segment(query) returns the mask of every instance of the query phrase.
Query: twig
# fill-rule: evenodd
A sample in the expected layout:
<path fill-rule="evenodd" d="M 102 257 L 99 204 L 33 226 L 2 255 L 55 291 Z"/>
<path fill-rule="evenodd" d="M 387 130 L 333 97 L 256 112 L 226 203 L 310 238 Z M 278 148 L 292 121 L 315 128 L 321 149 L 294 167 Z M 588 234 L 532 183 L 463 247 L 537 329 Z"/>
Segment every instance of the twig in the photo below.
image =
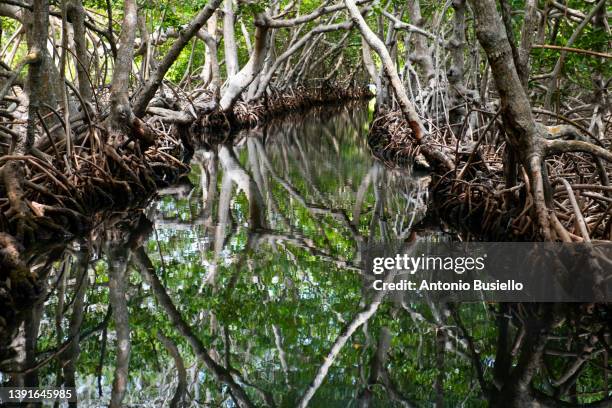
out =
<path fill-rule="evenodd" d="M 568 193 L 568 196 L 576 217 L 576 221 L 578 224 L 582 236 L 586 242 L 591 242 L 587 226 L 578 204 L 574 193 L 571 186 L 568 181 L 563 178 L 558 178 L 564 185 Z"/>
<path fill-rule="evenodd" d="M 582 49 L 577 48 L 560 46 L 554 45 L 541 44 L 537 44 L 532 46 L 532 48 L 546 49 L 550 49 L 569 52 L 585 54 L 598 57 L 608 58 L 612 58 L 612 54 Z"/>

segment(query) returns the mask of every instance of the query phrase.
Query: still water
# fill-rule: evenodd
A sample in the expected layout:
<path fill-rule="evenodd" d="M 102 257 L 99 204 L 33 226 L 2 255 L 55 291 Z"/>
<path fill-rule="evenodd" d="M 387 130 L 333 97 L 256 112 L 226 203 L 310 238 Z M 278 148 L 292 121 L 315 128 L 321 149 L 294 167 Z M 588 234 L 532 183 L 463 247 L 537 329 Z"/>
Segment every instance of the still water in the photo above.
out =
<path fill-rule="evenodd" d="M 238 134 L 233 143 L 202 147 L 195 152 L 188 180 L 164 190 L 148 208 L 104 217 L 89 239 L 72 243 L 55 254 L 51 265 L 41 257 L 34 267 L 47 281 L 45 301 L 35 306 L 12 332 L 13 342 L 3 352 L 1 381 L 7 384 L 50 386 L 75 383 L 82 407 L 107 406 L 110 402 L 132 407 L 169 406 L 232 407 L 236 406 L 389 407 L 430 406 L 436 401 L 447 406 L 484 406 L 467 352 L 469 345 L 459 329 L 447 325 L 449 308 L 424 302 L 416 305 L 369 291 L 372 278 L 363 266 L 362 251 L 367 243 L 433 239 L 444 234 L 421 225 L 426 210 L 428 178 L 399 169 L 389 169 L 373 158 L 367 144 L 368 106 L 355 105 L 298 115 Z M 481 304 L 462 310 L 465 329 L 470 329 L 488 377 L 495 335 L 489 310 Z"/>

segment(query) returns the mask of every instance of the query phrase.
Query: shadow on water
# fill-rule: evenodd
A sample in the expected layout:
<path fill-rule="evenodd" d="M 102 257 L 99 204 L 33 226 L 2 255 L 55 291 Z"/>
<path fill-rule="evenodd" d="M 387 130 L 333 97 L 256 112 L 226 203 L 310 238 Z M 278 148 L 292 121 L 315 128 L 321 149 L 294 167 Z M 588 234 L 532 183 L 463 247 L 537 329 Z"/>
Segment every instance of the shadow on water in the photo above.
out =
<path fill-rule="evenodd" d="M 30 266 L 46 282 L 40 302 L 0 321 L 0 379 L 6 386 L 77 386 L 81 406 L 253 406 L 312 407 L 423 406 L 483 406 L 504 396 L 520 407 L 534 383 L 554 396 L 573 393 L 576 401 L 600 400 L 607 391 L 609 333 L 594 316 L 602 313 L 598 305 L 583 315 L 550 305 L 435 304 L 431 302 L 408 303 L 401 298 L 370 290 L 373 275 L 364 269 L 364 248 L 368 243 L 403 242 L 449 239 L 447 235 L 422 223 L 426 213 L 428 178 L 400 170 L 390 170 L 371 158 L 366 139 L 368 120 L 367 108 L 358 104 L 331 112 L 312 112 L 238 134 L 233 145 L 224 144 L 195 151 L 189 180 L 160 192 L 159 199 L 144 210 L 106 216 L 88 238 L 32 255 Z M 574 337 L 586 335 L 594 338 L 587 352 Z M 589 365 L 580 351 L 600 354 Z"/>

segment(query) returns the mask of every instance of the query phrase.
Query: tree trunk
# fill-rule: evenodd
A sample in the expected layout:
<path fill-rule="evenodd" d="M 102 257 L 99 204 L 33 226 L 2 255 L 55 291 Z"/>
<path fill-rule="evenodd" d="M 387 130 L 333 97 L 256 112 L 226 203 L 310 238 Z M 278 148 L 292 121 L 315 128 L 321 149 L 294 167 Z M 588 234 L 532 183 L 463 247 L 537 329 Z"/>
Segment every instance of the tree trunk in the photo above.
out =
<path fill-rule="evenodd" d="M 233 10 L 233 0 L 224 0 L 224 7 L 223 36 L 225 55 L 225 62 L 227 78 L 230 78 L 237 74 L 239 70 L 239 66 L 234 27 L 235 21 L 235 16 Z"/>
<path fill-rule="evenodd" d="M 93 97 L 92 86 L 90 82 L 88 69 L 89 65 L 89 59 L 87 53 L 87 49 L 85 29 L 85 11 L 83 7 L 82 0 L 73 0 L 68 5 L 68 18 L 72 23 L 74 33 L 73 38 L 75 50 L 75 61 L 78 83 L 78 89 L 82 99 L 86 103 L 90 103 Z"/>
<path fill-rule="evenodd" d="M 378 77 L 377 69 L 371 55 L 371 50 L 367 42 L 362 36 L 361 40 L 362 44 L 362 48 L 363 64 L 369 76 L 372 83 L 376 84 Z"/>
<path fill-rule="evenodd" d="M 246 65 L 242 68 L 238 74 L 228 80 L 228 84 L 224 92 L 220 102 L 220 109 L 225 112 L 230 112 L 243 91 L 252 83 L 256 76 L 260 74 L 262 67 L 270 45 L 270 38 L 269 27 L 262 25 L 257 25 L 255 33 L 255 42 L 252 54 Z"/>
<path fill-rule="evenodd" d="M 345 0 L 346 6 L 353 21 L 360 30 L 363 40 L 378 54 L 382 61 L 383 68 L 390 81 L 401 110 L 418 140 L 424 136 L 425 130 L 418 115 L 409 99 L 398 75 L 393 61 L 385 45 L 379 37 L 370 29 L 353 0 Z"/>
<path fill-rule="evenodd" d="M 216 38 L 217 22 L 217 17 L 215 13 L 208 19 L 207 24 L 206 33 L 200 33 L 205 38 L 211 38 L 215 45 L 211 47 L 212 43 L 206 43 L 204 66 L 201 74 L 201 78 L 205 86 L 209 86 L 213 80 L 213 71 L 214 65 L 213 58 L 217 60 Z"/>
<path fill-rule="evenodd" d="M 518 70 L 521 82 L 526 93 L 528 89 L 528 82 L 530 70 L 530 54 L 532 47 L 537 25 L 537 4 L 536 0 L 525 0 L 524 19 L 521 35 L 521 41 L 518 53 L 519 59 L 519 66 Z"/>
<path fill-rule="evenodd" d="M 111 85 L 111 94 L 110 98 L 111 108 L 111 112 L 110 123 L 112 128 L 117 131 L 124 130 L 130 125 L 132 117 L 132 113 L 129 100 L 129 82 L 134 56 L 134 46 L 138 21 L 137 12 L 137 5 L 135 0 L 124 0 L 124 16 L 121 34 L 119 41 L 119 49 L 115 60 L 114 69 Z"/>
<path fill-rule="evenodd" d="M 519 78 L 509 42 L 504 27 L 493 0 L 470 0 L 476 21 L 476 33 L 480 43 L 486 52 L 496 86 L 501 98 L 502 117 L 510 146 L 516 153 L 521 163 L 525 168 L 530 179 L 531 191 L 534 198 L 535 209 L 541 232 L 546 239 L 550 239 L 549 217 L 544 195 L 545 181 L 542 172 L 544 153 L 542 146 L 538 141 L 541 136 L 531 111 L 531 105 Z"/>
<path fill-rule="evenodd" d="M 58 96 L 55 89 L 52 74 L 56 69 L 47 50 L 47 42 L 49 22 L 49 0 L 41 0 L 33 3 L 33 7 L 28 19 L 28 28 L 26 32 L 28 43 L 29 53 L 35 55 L 36 59 L 30 63 L 28 74 L 28 89 L 29 101 L 27 130 L 25 140 L 18 142 L 14 153 L 23 154 L 29 154 L 34 144 L 37 131 L 36 125 L 38 114 L 43 114 L 41 110 L 43 103 L 47 103 L 54 108 L 58 103 Z M 23 141 L 24 145 L 20 146 Z"/>
<path fill-rule="evenodd" d="M 424 37 L 420 35 L 415 35 L 413 38 L 414 51 L 410 57 L 411 61 L 414 61 L 421 69 L 422 76 L 427 87 L 433 87 L 435 79 L 435 71 L 431 55 L 431 51 L 427 45 Z M 411 0 L 408 5 L 411 21 L 417 28 L 422 28 L 423 20 L 421 13 L 419 0 Z"/>
<path fill-rule="evenodd" d="M 215 37 L 211 35 L 209 31 L 200 29 L 198 33 L 198 37 L 203 40 L 206 46 L 206 62 L 203 73 L 207 73 L 203 81 L 209 90 L 213 91 L 216 98 L 219 92 L 221 83 L 220 70 L 217 52 L 217 41 Z M 212 19 L 208 22 L 212 21 Z"/>
<path fill-rule="evenodd" d="M 466 0 L 453 0 L 452 5 L 454 10 L 453 27 L 453 35 L 448 45 L 450 52 L 452 64 L 447 73 L 447 77 L 449 85 L 449 99 L 447 105 L 449 112 L 449 116 L 450 124 L 456 126 L 462 123 L 467 112 L 466 105 L 467 90 L 465 88 L 463 79 L 464 75 L 464 57 L 466 41 L 465 36 L 465 16 Z"/>

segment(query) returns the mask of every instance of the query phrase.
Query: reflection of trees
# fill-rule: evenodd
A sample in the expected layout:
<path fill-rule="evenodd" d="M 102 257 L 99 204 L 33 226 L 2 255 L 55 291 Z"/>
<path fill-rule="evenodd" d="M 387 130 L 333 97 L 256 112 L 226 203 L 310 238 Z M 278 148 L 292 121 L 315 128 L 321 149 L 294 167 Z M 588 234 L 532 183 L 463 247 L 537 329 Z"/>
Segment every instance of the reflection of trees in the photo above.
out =
<path fill-rule="evenodd" d="M 64 382 L 67 387 L 76 387 L 77 360 L 80 352 L 80 332 L 83 325 L 83 319 L 85 304 L 85 296 L 89 286 L 88 269 L 90 254 L 87 248 L 83 248 L 74 254 L 74 269 L 73 274 L 76 278 L 76 286 L 72 306 L 72 311 L 69 322 L 69 344 L 66 350 L 62 355 L 60 359 L 63 370 L 63 374 Z M 61 332 L 61 318 L 63 310 L 59 310 L 56 318 L 59 328 L 58 332 Z M 61 300 L 57 304 L 63 304 Z"/>
<path fill-rule="evenodd" d="M 173 340 L 166 336 L 161 332 L 157 332 L 157 338 L 163 345 L 171 356 L 174 361 L 176 372 L 177 370 L 177 386 L 173 397 L 169 404 L 169 408 L 176 408 L 184 405 L 187 388 L 187 373 L 184 364 L 183 359 L 177 346 Z"/>
<path fill-rule="evenodd" d="M 224 367 L 216 362 L 210 355 L 210 353 L 194 333 L 192 328 L 185 321 L 182 317 L 157 276 L 155 270 L 146 253 L 142 247 L 134 251 L 134 261 L 150 286 L 155 297 L 160 305 L 167 315 L 170 321 L 176 329 L 185 339 L 191 347 L 196 356 L 212 373 L 218 381 L 225 384 L 229 387 L 232 397 L 236 399 L 240 407 L 251 407 L 253 404 L 245 391 L 234 379 L 229 370 L 230 367 Z"/>
<path fill-rule="evenodd" d="M 373 164 L 360 186 L 355 206 L 350 218 L 344 202 L 333 202 L 328 193 L 321 190 L 326 184 L 309 164 L 318 162 L 308 155 L 308 151 L 300 142 L 302 128 L 290 126 L 278 131 L 256 130 L 246 135 L 239 145 L 246 147 L 244 168 L 236 158 L 241 150 L 222 145 L 216 152 L 207 152 L 195 155 L 205 159 L 199 164 L 207 176 L 206 187 L 202 184 L 202 191 L 206 197 L 202 208 L 210 208 L 210 203 L 216 201 L 208 193 L 210 186 L 220 184 L 215 235 L 213 268 L 217 274 L 217 260 L 223 248 L 227 243 L 226 235 L 229 215 L 229 197 L 235 184 L 237 191 L 244 191 L 248 204 L 248 247 L 265 251 L 264 247 L 273 249 L 281 247 L 288 253 L 297 248 L 315 256 L 320 261 L 333 265 L 342 270 L 353 270 L 363 275 L 360 253 L 368 239 L 391 239 L 390 232 L 386 226 L 386 203 L 396 204 L 406 198 L 407 191 L 390 188 L 388 195 L 386 188 L 390 187 L 385 169 L 377 163 Z M 349 338 L 376 313 L 384 295 L 379 291 L 345 326 L 333 343 L 323 363 L 314 375 L 311 383 L 301 395 L 299 405 L 306 406 L 325 379 L 331 366 Z M 352 256 L 357 263 L 351 262 L 326 246 L 332 243 L 326 238 L 322 246 L 294 225 L 292 214 L 287 214 L 286 209 L 296 206 L 303 208 L 310 218 L 317 223 L 317 229 L 325 236 L 322 226 L 341 231 L 353 245 Z M 289 370 L 281 332 L 277 325 L 272 324 L 272 330 L 281 368 L 288 384 Z M 362 205 L 372 184 L 374 192 L 374 206 L 366 209 L 365 232 L 362 223 Z M 380 376 L 396 400 L 405 401 L 386 372 Z M 207 179 L 212 174 L 220 174 L 209 169 L 217 157 L 222 168 L 220 183 Z M 396 220 L 393 231 L 404 238 L 406 228 L 404 220 Z M 307 186 L 296 187 L 291 175 L 297 173 L 306 180 Z M 416 202 L 422 192 L 418 191 L 419 196 L 405 200 L 404 207 L 412 205 L 414 209 L 423 202 Z M 340 143 L 334 136 L 334 153 L 339 154 Z M 261 221 L 263 207 L 268 221 Z M 333 133 L 324 126 L 326 136 Z M 397 177 L 394 188 L 401 178 Z M 414 219 L 414 210 L 409 214 Z M 332 129 L 337 136 L 338 129 Z M 267 137 L 273 133 L 273 140 Z M 287 201 L 294 203 L 287 207 Z M 273 155 L 269 154 L 270 144 Z M 329 164 L 324 161 L 320 165 Z"/>
<path fill-rule="evenodd" d="M 129 317 L 127 301 L 127 274 L 129 250 L 127 243 L 117 237 L 110 236 L 105 251 L 108 261 L 109 285 L 109 302 L 112 309 L 113 319 L 115 327 L 116 339 L 116 362 L 112 389 L 111 400 L 109 406 L 113 408 L 121 407 L 128 386 L 130 351 L 131 347 Z"/>
<path fill-rule="evenodd" d="M 331 347 L 322 364 L 318 368 L 315 377 L 300 398 L 297 407 L 302 408 L 308 406 L 315 393 L 319 388 L 326 377 L 330 368 L 335 361 L 338 355 L 342 350 L 351 336 L 355 333 L 356 330 L 368 322 L 377 311 L 386 293 L 385 291 L 379 291 L 374 294 L 370 303 L 354 316 L 352 320 L 343 328 Z M 385 281 L 392 281 L 393 274 L 389 274 Z"/>
<path fill-rule="evenodd" d="M 360 375 L 361 379 L 364 384 L 357 397 L 357 402 L 359 407 L 369 407 L 374 397 L 374 388 L 378 385 L 382 385 L 393 401 L 403 408 L 410 408 L 416 406 L 414 403 L 403 396 L 391 379 L 387 368 L 388 352 L 391 345 L 391 331 L 386 327 L 382 327 L 380 331 L 378 340 L 369 363 L 369 374 L 366 376 L 366 369 L 367 365 L 361 365 Z"/>
<path fill-rule="evenodd" d="M 108 216 L 87 242 L 57 245 L 30 257 L 28 267 L 47 283 L 41 289 L 43 301 L 25 310 L 10 322 L 12 347 L 4 343 L 0 367 L 13 384 L 88 384 L 114 405 L 140 402 L 158 406 L 210 405 L 263 406 L 321 406 L 332 400 L 354 406 L 421 406 L 429 402 L 438 406 L 533 406 L 607 406 L 610 340 L 608 308 L 604 305 L 437 304 L 426 298 L 419 303 L 367 289 L 372 278 L 363 268 L 364 249 L 372 242 L 410 242 L 419 238 L 426 191 L 416 178 L 365 160 L 369 153 L 360 132 L 364 112 L 346 109 L 337 119 L 276 124 L 239 135 L 236 144 L 198 151 L 193 162 L 199 176 L 192 187 L 174 187 L 158 202 L 153 235 L 151 222 L 133 213 Z"/>

